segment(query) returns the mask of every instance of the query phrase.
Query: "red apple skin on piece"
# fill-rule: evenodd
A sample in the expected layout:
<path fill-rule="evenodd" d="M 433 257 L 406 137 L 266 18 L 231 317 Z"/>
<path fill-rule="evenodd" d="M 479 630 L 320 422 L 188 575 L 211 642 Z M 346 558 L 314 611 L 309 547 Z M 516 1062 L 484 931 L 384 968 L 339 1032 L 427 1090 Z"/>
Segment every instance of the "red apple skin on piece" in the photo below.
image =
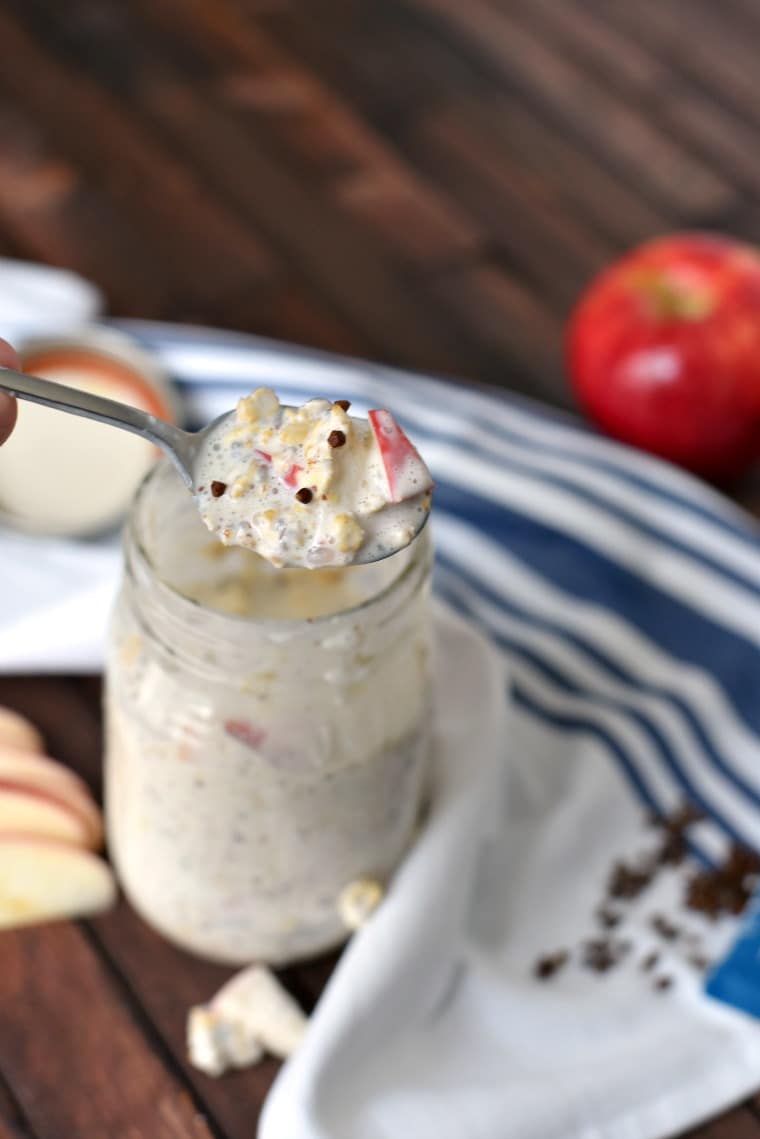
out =
<path fill-rule="evenodd" d="M 243 745 L 256 750 L 260 747 L 266 738 L 267 733 L 247 720 L 227 720 L 224 725 L 226 733 Z"/>
<path fill-rule="evenodd" d="M 106 910 L 114 903 L 116 896 L 115 878 L 107 864 L 88 851 L 48 839 L 15 835 L 0 835 L 0 930 L 46 921 L 83 917 Z"/>
<path fill-rule="evenodd" d="M 432 488 L 433 484 L 429 471 L 417 450 L 396 421 L 391 412 L 386 409 L 377 409 L 368 411 L 368 418 L 379 450 L 387 480 L 391 503 L 399 503 Z"/>
<path fill-rule="evenodd" d="M 742 473 L 760 454 L 760 253 L 749 246 L 712 234 L 686 233 L 649 242 L 612 264 L 586 289 L 571 317 L 567 332 L 567 364 L 576 395 L 591 419 L 613 436 L 714 480 L 728 480 Z"/>
<path fill-rule="evenodd" d="M 0 834 L 22 834 L 47 838 L 88 849 L 92 844 L 91 833 L 86 821 L 77 813 L 61 801 L 29 785 L 22 787 L 13 783 L 0 781 Z"/>
<path fill-rule="evenodd" d="M 103 842 L 103 825 L 102 814 L 83 780 L 66 766 L 45 756 L 26 753 L 0 747 L 0 783 L 35 789 L 59 801 L 81 817 L 89 832 L 88 848 L 99 849 Z"/>
<path fill-rule="evenodd" d="M 12 709 L 0 706 L 0 747 L 10 747 L 22 751 L 34 753 L 42 753 L 44 749 L 43 737 L 36 727 L 24 716 Z"/>
<path fill-rule="evenodd" d="M 298 464 L 293 464 L 284 476 L 283 480 L 288 486 L 295 487 L 298 482 L 298 475 L 304 468 Z"/>

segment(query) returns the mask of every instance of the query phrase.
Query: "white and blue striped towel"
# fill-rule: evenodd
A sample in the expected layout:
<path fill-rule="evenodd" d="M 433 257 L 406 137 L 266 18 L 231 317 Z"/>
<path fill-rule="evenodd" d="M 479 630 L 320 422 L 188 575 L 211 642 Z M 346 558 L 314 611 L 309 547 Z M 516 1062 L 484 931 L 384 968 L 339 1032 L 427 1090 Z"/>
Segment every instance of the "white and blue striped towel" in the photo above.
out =
<path fill-rule="evenodd" d="M 625 934 L 635 943 L 628 962 L 602 978 L 572 963 L 548 984 L 535 981 L 530 968 L 537 953 L 576 944 L 593 931 L 593 914 L 613 859 L 645 849 L 651 837 L 641 823 L 643 807 L 667 814 L 689 798 L 709 816 L 694 834 L 694 857 L 713 861 L 733 839 L 760 847 L 760 543 L 754 522 L 708 487 L 663 464 L 600 439 L 568 420 L 511 398 L 237 335 L 141 322 L 120 323 L 160 356 L 186 398 L 190 422 L 204 424 L 252 386 L 268 384 L 290 403 L 315 395 L 351 399 L 358 414 L 373 406 L 390 406 L 425 455 L 434 475 L 438 593 L 452 608 L 488 632 L 508 667 L 511 715 L 507 731 L 499 727 L 506 700 L 500 675 L 499 708 L 489 701 L 494 675 L 470 634 L 453 618 L 442 618 L 445 684 L 458 692 L 462 708 L 478 708 L 476 723 L 447 710 L 448 746 L 484 785 L 441 845 L 447 824 L 434 822 L 376 919 L 353 941 L 324 997 L 302 1053 L 286 1066 L 266 1109 L 261 1139 L 638 1139 L 673 1134 L 760 1087 L 760 1031 L 752 1021 L 702 996 L 701 981 L 675 947 L 662 947 L 649 927 L 653 910 L 675 906 L 679 875 L 669 871 L 629 911 Z M 38 559 L 22 605 L 0 599 L 0 668 L 88 668 L 98 663 L 104 616 L 119 561 L 113 550 L 92 549 L 89 568 L 81 566 L 81 548 L 55 542 L 47 565 Z M 657 944 L 674 987 L 666 994 L 655 990 L 636 963 Z M 507 783 L 503 801 L 488 781 L 476 743 L 462 743 L 462 724 L 486 752 L 497 734 L 499 777 Z M 451 966 L 445 994 L 430 990 L 431 951 Z M 2 537 L 3 563 L 18 565 L 28 539 Z M 713 952 L 732 932 L 720 926 L 705 936 Z M 55 598 L 42 580 L 51 569 L 59 575 Z"/>

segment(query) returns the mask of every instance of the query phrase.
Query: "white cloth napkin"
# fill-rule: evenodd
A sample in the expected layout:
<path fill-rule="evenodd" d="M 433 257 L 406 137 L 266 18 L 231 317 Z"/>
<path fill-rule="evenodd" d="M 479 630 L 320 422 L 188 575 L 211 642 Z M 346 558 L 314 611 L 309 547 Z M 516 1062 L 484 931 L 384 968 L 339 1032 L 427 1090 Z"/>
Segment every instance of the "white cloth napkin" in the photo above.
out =
<path fill-rule="evenodd" d="M 390 894 L 371 922 L 353 940 L 318 1005 L 304 1043 L 280 1074 L 263 1111 L 259 1139 L 643 1139 L 668 1136 L 752 1092 L 760 1081 L 760 1029 L 754 1022 L 702 996 L 700 981 L 677 947 L 664 951 L 648 924 L 649 915 L 671 902 L 678 877 L 671 875 L 633 911 L 624 932 L 635 944 L 627 962 L 603 977 L 571 964 L 549 983 L 536 980 L 532 967 L 536 956 L 594 934 L 592 916 L 615 852 L 624 854 L 647 841 L 639 810 L 602 746 L 537 723 L 514 708 L 505 717 L 503 664 L 484 641 L 457 616 L 438 614 L 437 791 L 429 824 L 395 880 Z M 675 987 L 666 993 L 655 990 L 640 968 L 641 957 L 656 948 Z"/>
<path fill-rule="evenodd" d="M 98 672 L 102 667 L 106 629 L 121 570 L 120 544 L 115 536 L 103 542 L 77 542 L 24 535 L 9 530 L 0 532 L 0 673 L 79 673 Z"/>

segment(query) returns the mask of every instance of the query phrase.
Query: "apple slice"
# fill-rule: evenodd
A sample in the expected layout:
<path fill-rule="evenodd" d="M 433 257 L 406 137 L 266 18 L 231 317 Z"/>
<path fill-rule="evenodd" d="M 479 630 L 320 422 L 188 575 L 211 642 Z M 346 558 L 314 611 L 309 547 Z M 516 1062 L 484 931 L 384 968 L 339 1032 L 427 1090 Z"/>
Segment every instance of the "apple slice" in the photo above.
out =
<path fill-rule="evenodd" d="M 368 411 L 368 418 L 379 450 L 387 481 L 391 503 L 399 503 L 433 488 L 433 481 L 428 469 L 418 452 L 390 412 L 384 408 Z"/>
<path fill-rule="evenodd" d="M 83 818 L 60 800 L 29 786 L 21 787 L 9 782 L 0 782 L 0 839 L 4 835 L 25 835 L 51 839 L 88 848 L 92 842 L 90 829 Z"/>
<path fill-rule="evenodd" d="M 10 708 L 0 707 L 0 747 L 11 747 L 25 752 L 40 753 L 44 752 L 44 741 L 39 731 L 29 720 Z"/>
<path fill-rule="evenodd" d="M 102 911 L 112 905 L 116 896 L 116 886 L 113 874 L 107 864 L 92 854 L 62 843 L 25 836 L 7 836 L 0 836 L 0 930 L 50 920 L 82 917 Z"/>
<path fill-rule="evenodd" d="M 35 790 L 57 800 L 80 816 L 87 826 L 89 833 L 88 847 L 98 849 L 103 843 L 103 824 L 101 812 L 92 798 L 87 785 L 72 771 L 62 764 L 41 755 L 35 755 L 0 747 L 0 785 L 11 784 L 20 788 Z"/>

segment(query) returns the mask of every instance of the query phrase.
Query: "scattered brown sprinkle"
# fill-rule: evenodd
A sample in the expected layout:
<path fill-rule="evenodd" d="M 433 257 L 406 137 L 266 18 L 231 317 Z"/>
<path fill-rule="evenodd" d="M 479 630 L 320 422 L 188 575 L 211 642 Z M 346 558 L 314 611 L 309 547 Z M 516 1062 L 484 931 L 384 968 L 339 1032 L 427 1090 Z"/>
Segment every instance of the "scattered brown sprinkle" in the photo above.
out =
<path fill-rule="evenodd" d="M 346 436 L 343 431 L 336 429 L 331 431 L 328 437 L 327 441 L 330 447 L 334 449 L 344 446 L 346 442 Z"/>
<path fill-rule="evenodd" d="M 735 843 L 724 865 L 718 867 L 697 872 L 687 884 L 685 901 L 688 907 L 716 920 L 721 914 L 741 914 L 752 896 L 760 868 L 760 859 L 756 853 Z"/>
<path fill-rule="evenodd" d="M 674 832 L 668 832 L 663 839 L 662 844 L 658 853 L 658 860 L 661 865 L 666 865 L 677 866 L 683 862 L 687 853 L 687 845 L 684 837 L 682 833 Z"/>
<path fill-rule="evenodd" d="M 632 899 L 638 896 L 649 884 L 653 876 L 653 871 L 651 867 L 643 866 L 637 868 L 622 862 L 618 862 L 614 866 L 608 882 L 607 892 L 609 897 L 617 899 Z"/>
<path fill-rule="evenodd" d="M 607 938 L 589 939 L 583 943 L 583 954 L 582 963 L 588 968 L 600 973 L 604 973 L 618 964 L 622 958 L 630 949 L 630 943 L 625 941 L 617 941 Z"/>
<path fill-rule="evenodd" d="M 227 488 L 227 484 L 221 481 L 215 480 L 211 482 L 211 493 L 214 498 L 218 498 L 224 495 Z"/>
<path fill-rule="evenodd" d="M 298 490 L 295 495 L 296 499 L 303 504 L 307 504 L 311 502 L 313 497 L 313 492 L 308 487 L 303 487 Z"/>
<path fill-rule="evenodd" d="M 347 412 L 351 406 L 351 401 L 344 399 L 334 401 L 334 404 L 342 409 Z"/>
<path fill-rule="evenodd" d="M 199 493 L 204 492 L 206 488 L 205 489 L 205 485 L 203 486 L 199 486 L 197 489 Z"/>
<path fill-rule="evenodd" d="M 693 824 L 702 821 L 705 817 L 703 812 L 692 803 L 686 803 L 670 816 L 650 815 L 650 823 L 655 826 L 661 827 L 673 833 L 680 833 Z"/>
<path fill-rule="evenodd" d="M 584 949 L 583 965 L 599 973 L 606 972 L 616 964 L 616 959 L 609 946 L 608 942 L 600 940 L 586 942 Z"/>
<path fill-rule="evenodd" d="M 760 875 L 760 856 L 752 850 L 738 844 L 734 844 L 731 849 L 726 867 L 731 874 L 743 878 Z"/>
<path fill-rule="evenodd" d="M 696 912 L 700 912 L 714 921 L 723 913 L 739 913 L 743 907 L 741 893 L 737 892 L 733 885 L 724 885 L 721 881 L 720 871 L 703 871 L 694 876 L 687 885 L 685 900 L 688 907 Z"/>
<path fill-rule="evenodd" d="M 549 979 L 557 973 L 566 964 L 569 959 L 569 953 L 563 949 L 552 954 L 547 955 L 540 958 L 535 962 L 534 969 L 534 974 L 538 979 L 545 980 Z"/>
<path fill-rule="evenodd" d="M 635 899 L 658 877 L 664 866 L 678 866 L 688 854 L 687 829 L 704 818 L 704 814 L 688 802 L 670 816 L 651 816 L 648 822 L 662 833 L 657 849 L 647 857 L 615 863 L 610 871 L 605 897 L 594 914 L 597 924 L 611 931 L 626 920 L 624 904 Z M 715 920 L 725 914 L 742 914 L 760 881 L 760 854 L 742 845 L 734 844 L 724 862 L 716 868 L 693 871 L 682 879 L 685 883 L 685 906 Z M 615 967 L 632 948 L 631 941 L 610 936 L 588 939 L 580 945 L 580 963 L 585 967 L 601 974 Z M 652 928 L 667 942 L 679 941 L 684 947 L 686 959 L 692 967 L 704 973 L 712 963 L 701 951 L 701 935 L 679 926 L 663 914 L 655 914 L 650 918 Z M 534 966 L 535 975 L 543 980 L 550 977 L 569 960 L 569 953 L 562 951 L 538 959 Z M 661 953 L 652 950 L 638 962 L 643 973 L 652 973 L 660 963 Z M 661 974 L 651 979 L 655 991 L 668 991 L 675 983 L 673 976 Z"/>
<path fill-rule="evenodd" d="M 652 928 L 664 939 L 670 941 L 676 940 L 679 936 L 681 931 L 680 928 L 671 922 L 663 914 L 657 914 L 652 917 L 651 924 Z"/>
<path fill-rule="evenodd" d="M 660 828 L 664 833 L 661 845 L 656 857 L 659 865 L 667 865 L 676 866 L 681 864 L 685 858 L 688 851 L 686 839 L 686 833 L 689 827 L 702 820 L 704 816 L 702 812 L 692 804 L 686 803 L 670 816 L 650 816 L 650 823 Z"/>

